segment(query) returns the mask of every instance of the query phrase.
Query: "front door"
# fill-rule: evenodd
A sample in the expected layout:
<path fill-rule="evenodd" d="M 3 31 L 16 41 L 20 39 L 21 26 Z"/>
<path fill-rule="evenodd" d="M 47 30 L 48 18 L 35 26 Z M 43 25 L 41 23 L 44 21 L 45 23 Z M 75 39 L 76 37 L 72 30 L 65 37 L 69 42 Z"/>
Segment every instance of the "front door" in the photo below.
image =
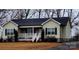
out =
<path fill-rule="evenodd" d="M 42 42 L 44 39 L 44 29 L 42 29 L 41 36 Z"/>

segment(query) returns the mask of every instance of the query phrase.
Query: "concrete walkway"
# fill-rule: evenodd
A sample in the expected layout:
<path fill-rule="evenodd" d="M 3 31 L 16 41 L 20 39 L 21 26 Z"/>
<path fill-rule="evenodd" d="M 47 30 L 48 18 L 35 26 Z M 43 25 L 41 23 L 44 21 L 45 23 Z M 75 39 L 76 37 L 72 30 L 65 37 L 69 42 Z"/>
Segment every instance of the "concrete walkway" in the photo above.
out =
<path fill-rule="evenodd" d="M 54 48 L 50 48 L 47 50 L 69 50 L 75 48 L 79 48 L 79 42 L 67 42 L 62 45 Z"/>

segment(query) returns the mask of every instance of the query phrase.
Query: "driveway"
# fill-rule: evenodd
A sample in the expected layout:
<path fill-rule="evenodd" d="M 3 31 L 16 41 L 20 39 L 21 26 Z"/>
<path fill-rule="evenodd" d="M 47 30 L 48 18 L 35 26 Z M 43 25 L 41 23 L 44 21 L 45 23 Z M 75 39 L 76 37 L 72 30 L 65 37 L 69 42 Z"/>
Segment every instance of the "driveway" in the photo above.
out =
<path fill-rule="evenodd" d="M 67 42 L 62 45 L 54 48 L 50 48 L 47 50 L 70 50 L 77 49 L 78 48 L 79 50 L 79 42 Z"/>

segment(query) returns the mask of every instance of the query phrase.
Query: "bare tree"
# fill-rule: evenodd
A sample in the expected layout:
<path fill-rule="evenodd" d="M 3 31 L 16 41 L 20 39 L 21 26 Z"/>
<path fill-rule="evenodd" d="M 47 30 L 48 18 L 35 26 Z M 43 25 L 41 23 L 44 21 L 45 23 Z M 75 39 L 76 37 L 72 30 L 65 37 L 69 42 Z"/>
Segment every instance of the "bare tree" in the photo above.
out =
<path fill-rule="evenodd" d="M 29 17 L 30 9 L 25 9 L 25 16 L 26 14 L 25 18 L 27 19 L 28 15 Z"/>
<path fill-rule="evenodd" d="M 49 19 L 50 17 L 53 18 L 54 16 L 55 14 L 55 17 L 59 17 L 57 18 L 61 17 L 61 13 L 62 9 L 46 9 L 45 11 Z"/>
<path fill-rule="evenodd" d="M 38 10 L 39 14 L 39 18 L 41 18 L 41 9 Z"/>
<path fill-rule="evenodd" d="M 2 19 L 6 18 L 6 11 L 8 11 L 4 9 L 0 9 L 0 19 Z"/>
<path fill-rule="evenodd" d="M 36 10 L 38 13 L 38 18 L 41 18 L 41 10 L 43 9 L 36 9 Z"/>
<path fill-rule="evenodd" d="M 51 11 L 52 12 L 51 17 L 52 19 L 54 17 L 55 11 L 53 8 Z"/>
<path fill-rule="evenodd" d="M 65 9 L 63 9 L 63 16 L 62 17 L 66 16 L 65 15 Z"/>
<path fill-rule="evenodd" d="M 45 9 L 45 12 L 48 18 L 53 18 L 53 17 L 55 13 L 55 9 Z"/>
<path fill-rule="evenodd" d="M 45 12 L 48 18 L 50 18 L 50 11 L 49 13 L 50 9 L 45 9 Z"/>
<path fill-rule="evenodd" d="M 29 15 L 29 18 L 32 18 L 35 15 L 36 11 L 35 10 L 32 10 L 33 11 L 31 14 L 31 15 Z M 31 10 L 30 10 L 31 11 Z"/>
<path fill-rule="evenodd" d="M 36 14 L 38 14 L 37 18 L 41 18 L 42 13 L 42 9 L 34 9 L 33 14 L 32 12 L 31 17 L 35 15 Z"/>
<path fill-rule="evenodd" d="M 11 18 L 11 19 L 15 18 L 13 19 L 27 19 L 28 15 L 29 15 L 30 9 L 16 9 L 14 10 L 10 10 L 12 11 Z"/>
<path fill-rule="evenodd" d="M 79 17 L 79 12 L 77 13 L 76 14 L 74 18 L 74 14 L 73 9 L 68 9 L 67 11 L 69 19 L 70 17 L 69 21 L 72 29 L 72 24 L 76 19 L 77 18 Z"/>
<path fill-rule="evenodd" d="M 18 19 L 23 19 L 24 15 L 23 14 L 23 10 L 22 9 L 18 9 L 17 11 L 17 15 L 16 15 Z"/>
<path fill-rule="evenodd" d="M 61 17 L 61 10 L 63 9 L 56 9 L 56 14 L 58 18 Z"/>
<path fill-rule="evenodd" d="M 59 17 L 65 17 L 65 14 L 67 14 L 68 17 L 69 17 L 69 22 L 70 22 L 71 26 L 72 27 L 72 24 L 75 21 L 75 19 L 77 19 L 79 17 L 79 12 L 78 13 L 76 13 L 76 15 L 74 16 L 74 12 L 73 12 L 74 10 L 73 9 L 2 9 L 0 10 L 0 19 L 3 19 L 5 18 L 8 19 L 8 17 L 10 15 L 10 19 L 27 19 L 27 18 L 34 18 L 34 17 L 41 18 L 41 17 L 53 18 L 55 16 L 59 18 Z M 33 11 L 33 12 L 30 12 Z M 44 14 L 44 13 L 46 13 Z M 43 16 L 44 15 L 44 16 Z"/>

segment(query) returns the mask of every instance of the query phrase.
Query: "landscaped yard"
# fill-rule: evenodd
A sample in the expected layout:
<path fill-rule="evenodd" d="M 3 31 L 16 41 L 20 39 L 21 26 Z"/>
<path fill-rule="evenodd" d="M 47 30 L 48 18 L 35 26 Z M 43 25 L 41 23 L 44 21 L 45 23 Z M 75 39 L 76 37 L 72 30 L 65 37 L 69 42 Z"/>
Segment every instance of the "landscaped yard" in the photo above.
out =
<path fill-rule="evenodd" d="M 5 43 L 0 43 L 0 50 L 44 50 L 54 47 L 58 46 L 64 44 L 62 43 L 58 43 L 50 42 L 52 43 L 48 42 L 41 42 L 37 43 L 27 42 L 3 42 Z"/>

